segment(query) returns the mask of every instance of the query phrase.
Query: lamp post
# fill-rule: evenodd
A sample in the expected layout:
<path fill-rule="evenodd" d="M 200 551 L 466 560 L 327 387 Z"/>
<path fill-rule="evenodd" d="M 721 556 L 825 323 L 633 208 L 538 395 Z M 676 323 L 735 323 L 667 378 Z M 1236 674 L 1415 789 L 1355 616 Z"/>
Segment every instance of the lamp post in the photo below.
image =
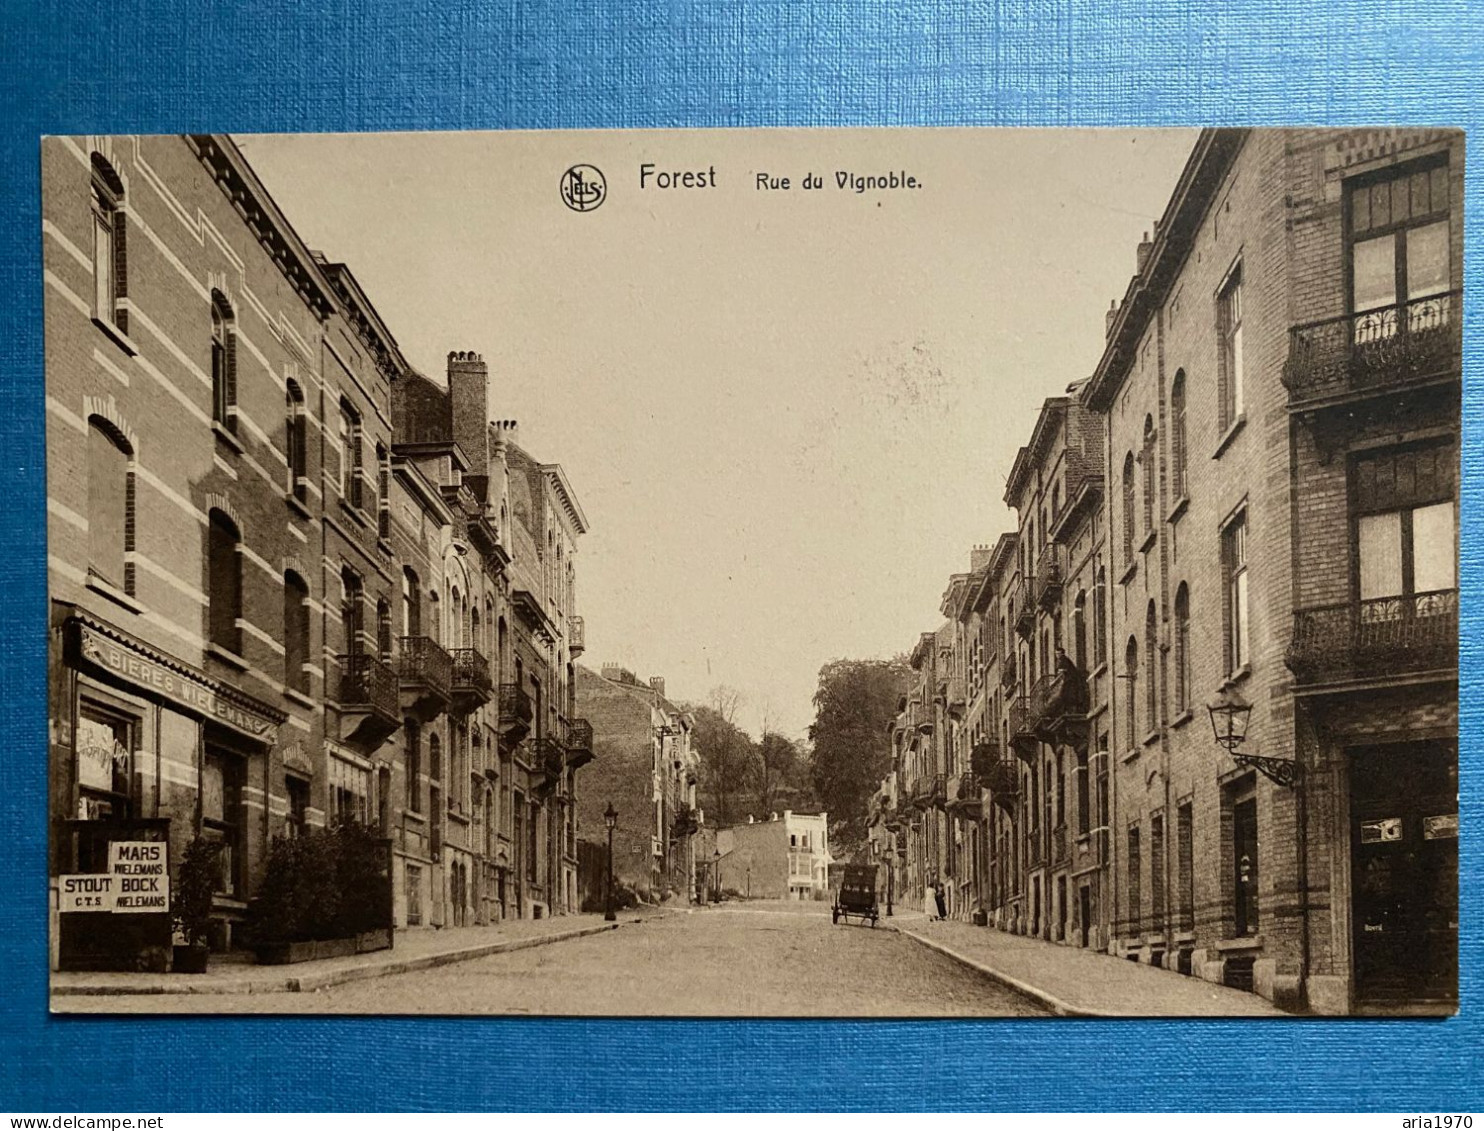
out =
<path fill-rule="evenodd" d="M 613 840 L 618 814 L 610 800 L 604 813 L 604 818 L 608 834 L 607 871 L 607 885 L 604 921 L 616 921 L 616 914 L 614 896 L 613 859 Z"/>
<path fill-rule="evenodd" d="M 721 855 L 718 848 L 713 850 L 713 861 L 712 884 L 711 902 L 715 902 L 719 898 L 721 889 L 720 887 L 719 870 Z"/>

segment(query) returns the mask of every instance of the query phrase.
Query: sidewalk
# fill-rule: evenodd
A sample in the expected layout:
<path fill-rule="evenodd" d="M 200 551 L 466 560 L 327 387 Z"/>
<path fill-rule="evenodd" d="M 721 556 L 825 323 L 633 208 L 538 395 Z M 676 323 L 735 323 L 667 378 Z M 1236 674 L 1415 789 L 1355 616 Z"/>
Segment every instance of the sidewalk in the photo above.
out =
<path fill-rule="evenodd" d="M 555 943 L 641 922 L 643 917 L 631 909 L 609 924 L 598 914 L 570 915 L 538 920 L 515 920 L 496 925 L 396 931 L 393 949 L 282 966 L 266 966 L 218 961 L 203 975 L 108 972 L 53 972 L 50 981 L 52 998 L 88 995 L 191 994 L 251 994 L 308 992 L 357 980 L 426 969 L 488 955 Z"/>
<path fill-rule="evenodd" d="M 1260 996 L 1104 954 L 955 921 L 928 922 L 921 914 L 903 913 L 880 922 L 1026 996 L 1059 1015 L 1077 1017 L 1290 1017 Z"/>

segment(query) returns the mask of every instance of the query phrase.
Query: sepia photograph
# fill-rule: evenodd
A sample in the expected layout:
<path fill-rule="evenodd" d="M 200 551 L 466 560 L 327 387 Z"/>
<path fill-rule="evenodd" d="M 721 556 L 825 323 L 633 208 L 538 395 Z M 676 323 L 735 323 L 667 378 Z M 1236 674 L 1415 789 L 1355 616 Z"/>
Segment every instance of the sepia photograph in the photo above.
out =
<path fill-rule="evenodd" d="M 45 383 L 48 777 L 48 971 L 52 1013 L 899 1018 L 1450 1017 L 1459 1004 L 1459 540 L 1465 133 L 1441 128 L 862 128 L 44 136 L 39 145 Z"/>

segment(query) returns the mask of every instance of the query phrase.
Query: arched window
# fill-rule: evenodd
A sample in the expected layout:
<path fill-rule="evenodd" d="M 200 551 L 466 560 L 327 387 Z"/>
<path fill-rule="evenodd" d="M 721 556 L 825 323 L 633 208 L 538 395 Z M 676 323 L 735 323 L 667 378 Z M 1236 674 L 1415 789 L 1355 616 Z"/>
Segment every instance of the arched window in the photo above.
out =
<path fill-rule="evenodd" d="M 1172 385 L 1170 399 L 1170 431 L 1171 493 L 1176 501 L 1186 496 L 1187 490 L 1185 402 L 1186 398 L 1186 381 L 1183 369 L 1177 371 Z"/>
<path fill-rule="evenodd" d="M 1189 597 L 1187 585 L 1182 582 L 1177 591 L 1174 604 L 1174 707 L 1177 713 L 1186 711 L 1190 705 L 1191 671 Z"/>
<path fill-rule="evenodd" d="M 340 487 L 342 499 L 354 508 L 361 509 L 364 504 L 361 466 L 362 460 L 362 427 L 360 415 L 348 400 L 342 400 L 340 406 L 339 436 L 341 452 L 341 480 Z"/>
<path fill-rule="evenodd" d="M 1122 483 L 1122 530 L 1123 556 L 1126 563 L 1132 563 L 1135 540 L 1135 511 L 1134 506 L 1135 482 L 1134 456 L 1131 452 L 1126 454 L 1123 470 Z"/>
<path fill-rule="evenodd" d="M 1140 459 L 1143 465 L 1143 529 L 1146 535 L 1154 529 L 1154 519 L 1158 477 L 1154 426 L 1152 416 L 1146 416 L 1143 433 L 1143 446 Z"/>
<path fill-rule="evenodd" d="M 1121 674 L 1127 689 L 1125 700 L 1125 727 L 1126 749 L 1133 750 L 1138 746 L 1137 708 L 1138 704 L 1137 691 L 1139 660 L 1139 651 L 1137 639 L 1130 635 L 1125 651 L 1124 670 Z"/>
<path fill-rule="evenodd" d="M 430 589 L 427 594 L 429 615 L 427 619 L 425 633 L 438 643 L 444 643 L 444 634 L 441 619 L 441 603 L 436 589 Z"/>
<path fill-rule="evenodd" d="M 242 569 L 239 551 L 241 533 L 231 518 L 221 510 L 214 509 L 209 513 L 208 555 L 209 635 L 210 642 L 236 654 L 241 652 L 241 633 L 237 622 L 242 616 Z"/>
<path fill-rule="evenodd" d="M 133 567 L 127 557 L 133 549 L 134 478 L 131 466 L 133 453 L 126 440 L 111 423 L 97 416 L 88 419 L 87 477 L 88 507 L 89 573 L 121 591 L 132 594 L 134 590 Z"/>
<path fill-rule="evenodd" d="M 309 692 L 309 675 L 308 671 L 310 619 L 308 586 L 297 573 L 290 571 L 284 574 L 284 608 L 283 641 L 285 652 L 284 684 L 291 690 L 305 694 Z"/>
<path fill-rule="evenodd" d="M 127 233 L 123 183 L 109 162 L 97 152 L 91 155 L 93 231 L 92 264 L 94 281 L 93 316 L 128 334 L 128 310 L 121 305 L 127 294 Z"/>
<path fill-rule="evenodd" d="M 286 382 L 287 448 L 289 491 L 296 500 L 304 501 L 307 493 L 307 419 L 304 394 L 296 381 L 291 379 Z"/>
<path fill-rule="evenodd" d="M 470 648 L 483 652 L 482 625 L 482 619 L 477 600 L 471 607 L 471 631 Z"/>
<path fill-rule="evenodd" d="M 1145 626 L 1146 634 L 1144 649 L 1145 657 L 1145 710 L 1147 722 L 1147 733 L 1152 733 L 1158 725 L 1158 710 L 1156 668 L 1157 664 L 1157 614 L 1155 604 L 1152 600 L 1147 605 Z"/>
<path fill-rule="evenodd" d="M 508 662 L 507 645 L 507 626 L 504 618 L 500 617 L 498 621 L 498 632 L 496 644 L 500 678 L 504 681 Z"/>
<path fill-rule="evenodd" d="M 451 618 L 450 631 L 448 635 L 449 647 L 454 648 L 461 648 L 465 646 L 464 634 L 465 630 L 462 612 L 462 600 L 460 592 L 457 586 L 451 586 L 449 607 L 448 614 Z"/>
<path fill-rule="evenodd" d="M 422 635 L 421 624 L 421 596 L 418 575 L 409 567 L 404 567 L 402 578 L 402 634 L 407 637 L 414 637 Z"/>
<path fill-rule="evenodd" d="M 234 317 L 229 303 L 219 292 L 213 291 L 211 305 L 211 370 L 213 405 L 212 420 L 231 432 L 236 433 L 236 349 Z"/>

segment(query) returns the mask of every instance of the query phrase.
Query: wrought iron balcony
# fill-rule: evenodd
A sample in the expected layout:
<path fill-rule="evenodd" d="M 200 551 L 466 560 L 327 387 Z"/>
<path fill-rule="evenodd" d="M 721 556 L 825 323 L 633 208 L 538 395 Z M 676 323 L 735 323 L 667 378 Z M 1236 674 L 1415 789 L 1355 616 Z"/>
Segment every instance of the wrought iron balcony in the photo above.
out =
<path fill-rule="evenodd" d="M 519 684 L 505 683 L 499 687 L 499 725 L 502 731 L 507 733 L 516 732 L 523 735 L 529 731 L 533 717 L 533 708 L 531 698 Z"/>
<path fill-rule="evenodd" d="M 568 634 L 567 639 L 569 655 L 574 658 L 585 652 L 585 622 L 582 616 L 573 616 L 568 619 Z"/>
<path fill-rule="evenodd" d="M 571 721 L 568 728 L 567 747 L 568 765 L 575 769 L 594 759 L 592 723 L 585 719 L 579 718 Z"/>
<path fill-rule="evenodd" d="M 1023 638 L 1028 638 L 1034 630 L 1035 619 L 1033 579 L 1028 576 L 1020 579 L 1015 588 L 1015 616 L 1014 629 Z"/>
<path fill-rule="evenodd" d="M 1008 720 L 1011 745 L 1017 755 L 1026 760 L 1032 759 L 1037 752 L 1039 740 L 1033 722 L 1030 697 L 1022 695 L 1011 700 L 1008 707 Z"/>
<path fill-rule="evenodd" d="M 1372 680 L 1431 671 L 1456 670 L 1458 663 L 1458 592 L 1452 589 L 1402 596 L 1394 596 L 1295 611 L 1294 634 L 1284 659 L 1301 684 L 1319 684 L 1356 680 Z"/>
<path fill-rule="evenodd" d="M 446 708 L 450 698 L 453 679 L 453 662 L 448 652 L 427 636 L 405 636 L 399 638 L 396 668 L 401 687 L 402 710 L 418 715 L 424 721 L 428 721 Z"/>
<path fill-rule="evenodd" d="M 947 791 L 947 810 L 969 817 L 977 816 L 981 808 L 981 786 L 978 778 L 973 772 L 954 775 L 949 781 Z"/>
<path fill-rule="evenodd" d="M 985 773 L 981 775 L 984 786 L 991 792 L 992 801 L 1006 811 L 1013 813 L 1019 793 L 1019 766 L 1012 760 L 1003 758 L 988 766 Z"/>
<path fill-rule="evenodd" d="M 1047 741 L 1053 742 L 1070 740 L 1078 736 L 1088 710 L 1089 700 L 1088 687 L 1085 674 L 1069 663 L 1055 671 L 1042 676 L 1034 684 L 1030 699 L 1031 724 L 1037 735 Z"/>
<path fill-rule="evenodd" d="M 360 652 L 337 656 L 337 662 L 340 669 L 339 702 L 342 713 L 342 738 L 369 747 L 377 746 L 400 725 L 399 680 L 393 669 L 375 653 Z"/>
<path fill-rule="evenodd" d="M 559 782 L 566 767 L 566 749 L 564 743 L 555 738 L 547 736 L 536 739 L 533 745 L 533 759 L 535 767 L 540 771 L 548 789 L 553 787 Z"/>
<path fill-rule="evenodd" d="M 983 778 L 990 772 L 990 768 L 998 763 L 1001 757 L 1000 746 L 995 742 L 982 742 L 975 745 L 971 750 L 970 761 L 973 773 Z"/>
<path fill-rule="evenodd" d="M 491 698 L 493 689 L 488 660 L 475 648 L 459 648 L 450 651 L 453 667 L 452 690 L 455 709 L 466 712 L 481 706 Z"/>
<path fill-rule="evenodd" d="M 1452 291 L 1385 307 L 1293 327 L 1283 377 L 1293 407 L 1317 401 L 1338 401 L 1461 374 L 1462 316 L 1461 291 Z"/>
<path fill-rule="evenodd" d="M 1035 577 L 1035 595 L 1037 606 L 1044 610 L 1048 610 L 1054 607 L 1061 597 L 1064 585 L 1064 570 L 1058 546 L 1048 545 L 1044 550 L 1038 562 Z"/>

